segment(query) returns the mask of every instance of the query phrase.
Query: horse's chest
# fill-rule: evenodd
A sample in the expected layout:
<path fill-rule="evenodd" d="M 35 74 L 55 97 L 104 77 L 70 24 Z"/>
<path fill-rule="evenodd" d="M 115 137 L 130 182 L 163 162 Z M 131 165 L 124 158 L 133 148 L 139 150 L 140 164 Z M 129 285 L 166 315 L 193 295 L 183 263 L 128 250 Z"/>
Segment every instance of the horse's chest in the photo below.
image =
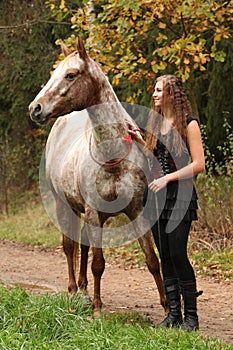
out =
<path fill-rule="evenodd" d="M 93 171 L 86 171 L 85 174 L 86 175 L 82 174 L 80 183 L 79 187 L 82 193 L 83 198 L 86 203 L 93 208 L 97 208 L 99 211 L 110 212 L 119 212 L 125 207 L 125 203 L 130 201 L 132 197 L 132 191 L 130 191 L 130 187 L 132 187 L 132 174 L 126 169 L 119 168 L 105 169 L 105 167 L 98 167 Z"/>
<path fill-rule="evenodd" d="M 108 200 L 112 200 L 116 199 L 119 195 L 124 195 L 124 197 L 126 193 L 125 189 L 127 185 L 130 181 L 130 174 L 125 171 L 117 171 L 113 172 L 105 171 L 100 169 L 96 174 L 96 179 L 95 184 L 97 192 L 100 194 L 103 199 Z"/>

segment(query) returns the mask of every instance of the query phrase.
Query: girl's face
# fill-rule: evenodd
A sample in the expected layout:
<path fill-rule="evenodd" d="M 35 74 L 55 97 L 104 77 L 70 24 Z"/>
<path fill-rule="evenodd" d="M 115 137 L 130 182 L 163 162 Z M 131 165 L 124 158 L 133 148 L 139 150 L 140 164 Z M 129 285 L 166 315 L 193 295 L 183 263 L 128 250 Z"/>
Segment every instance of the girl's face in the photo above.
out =
<path fill-rule="evenodd" d="M 162 108 L 164 104 L 164 94 L 163 81 L 161 80 L 156 83 L 152 97 L 153 99 L 154 106 L 157 110 L 157 108 Z"/>

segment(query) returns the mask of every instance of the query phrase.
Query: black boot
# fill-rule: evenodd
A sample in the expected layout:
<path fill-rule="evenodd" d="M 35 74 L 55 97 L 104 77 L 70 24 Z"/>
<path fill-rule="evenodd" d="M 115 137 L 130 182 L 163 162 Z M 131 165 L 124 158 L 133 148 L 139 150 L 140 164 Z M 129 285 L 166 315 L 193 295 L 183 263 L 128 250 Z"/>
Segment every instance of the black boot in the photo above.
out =
<path fill-rule="evenodd" d="M 174 327 L 179 325 L 182 324 L 181 302 L 178 280 L 174 278 L 169 278 L 171 279 L 165 279 L 164 284 L 165 292 L 170 310 L 168 315 L 161 323 L 157 325 L 157 328 L 166 327 Z"/>
<path fill-rule="evenodd" d="M 184 318 L 183 322 L 180 328 L 189 332 L 198 330 L 199 329 L 199 325 L 197 311 L 197 297 L 202 294 L 202 291 L 198 292 L 196 290 L 196 281 L 180 281 L 180 285 L 181 291 L 183 297 L 184 305 Z"/>

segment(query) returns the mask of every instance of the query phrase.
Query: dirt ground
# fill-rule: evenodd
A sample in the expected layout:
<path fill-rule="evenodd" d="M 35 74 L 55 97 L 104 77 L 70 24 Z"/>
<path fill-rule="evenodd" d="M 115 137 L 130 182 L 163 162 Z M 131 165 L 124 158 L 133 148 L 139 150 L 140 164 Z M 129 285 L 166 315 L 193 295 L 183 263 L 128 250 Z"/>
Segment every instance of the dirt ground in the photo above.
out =
<path fill-rule="evenodd" d="M 27 289 L 37 292 L 42 293 L 46 291 L 51 293 L 65 291 L 67 286 L 67 268 L 65 256 L 61 249 L 50 251 L 37 247 L 27 246 L 13 242 L 5 241 L 0 241 L 0 255 L 1 259 L 0 270 L 0 283 L 7 285 L 19 285 Z M 146 315 L 157 324 L 162 320 L 164 315 L 163 310 L 159 303 L 158 293 L 152 277 L 146 269 L 133 268 L 129 269 L 125 269 L 120 266 L 116 266 L 113 262 L 106 261 L 106 268 L 102 280 L 102 300 L 104 304 L 103 312 L 109 312 L 120 311 L 124 312 L 137 311 L 142 315 Z M 205 336 L 216 337 L 220 337 L 225 342 L 233 343 L 233 283 L 198 277 L 197 280 L 199 290 L 204 290 L 203 295 L 198 298 L 198 309 L 200 325 L 200 330 Z M 88 271 L 89 281 L 89 295 L 92 296 L 93 290 L 93 281 L 90 270 Z"/>

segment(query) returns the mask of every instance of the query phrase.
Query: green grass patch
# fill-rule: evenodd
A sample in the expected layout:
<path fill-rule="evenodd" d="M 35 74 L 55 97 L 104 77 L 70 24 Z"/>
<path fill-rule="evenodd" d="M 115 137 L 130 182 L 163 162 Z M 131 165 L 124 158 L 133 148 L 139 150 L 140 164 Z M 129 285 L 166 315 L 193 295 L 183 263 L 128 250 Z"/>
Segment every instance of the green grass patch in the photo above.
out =
<path fill-rule="evenodd" d="M 83 303 L 80 297 L 63 294 L 38 296 L 19 288 L 8 289 L 4 287 L 0 286 L 0 348 L 3 350 L 16 350 L 20 349 L 29 350 L 45 350 L 63 350 L 67 349 L 86 350 L 95 350 L 99 349 L 108 350 L 132 350 L 143 349 L 164 350 L 162 349 L 172 350 L 176 349 L 183 350 L 187 349 L 194 350 L 227 350 L 233 349 L 232 345 L 223 343 L 220 339 L 213 339 L 203 337 L 200 332 L 196 332 L 188 333 L 177 329 L 172 329 L 158 330 L 151 327 L 147 320 L 136 313 L 112 314 L 104 314 L 99 318 L 93 318 L 91 308 Z"/>
<path fill-rule="evenodd" d="M 23 205 L 18 210 L 14 210 L 9 216 L 1 215 L 0 218 L 0 239 L 15 240 L 22 243 L 43 246 L 52 248 L 56 247 L 61 244 L 61 234 L 55 227 L 51 222 L 41 202 L 42 201 L 36 201 L 32 202 L 27 202 Z"/>

